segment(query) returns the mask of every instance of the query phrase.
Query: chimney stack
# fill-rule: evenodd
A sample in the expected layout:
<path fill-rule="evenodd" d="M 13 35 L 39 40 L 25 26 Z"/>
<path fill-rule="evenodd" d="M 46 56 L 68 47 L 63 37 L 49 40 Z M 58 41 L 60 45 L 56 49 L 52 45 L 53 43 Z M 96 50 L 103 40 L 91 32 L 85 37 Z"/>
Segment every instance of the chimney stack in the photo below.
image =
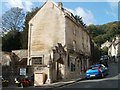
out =
<path fill-rule="evenodd" d="M 61 10 L 63 7 L 63 6 L 62 2 L 58 2 L 58 6 Z"/>

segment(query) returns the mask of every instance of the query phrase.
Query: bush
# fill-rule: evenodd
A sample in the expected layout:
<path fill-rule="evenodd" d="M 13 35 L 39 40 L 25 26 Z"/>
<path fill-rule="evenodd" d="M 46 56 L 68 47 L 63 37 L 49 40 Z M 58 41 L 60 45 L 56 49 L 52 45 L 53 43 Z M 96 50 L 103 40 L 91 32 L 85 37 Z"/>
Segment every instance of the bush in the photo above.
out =
<path fill-rule="evenodd" d="M 23 86 L 24 87 L 28 87 L 30 83 L 29 80 L 25 79 L 24 78 L 21 82 Z"/>
<path fill-rule="evenodd" d="M 17 87 L 21 87 L 21 82 L 17 81 L 15 82 L 17 86 Z"/>
<path fill-rule="evenodd" d="M 3 87 L 7 87 L 9 85 L 9 81 L 7 80 L 2 80 L 2 85 Z"/>

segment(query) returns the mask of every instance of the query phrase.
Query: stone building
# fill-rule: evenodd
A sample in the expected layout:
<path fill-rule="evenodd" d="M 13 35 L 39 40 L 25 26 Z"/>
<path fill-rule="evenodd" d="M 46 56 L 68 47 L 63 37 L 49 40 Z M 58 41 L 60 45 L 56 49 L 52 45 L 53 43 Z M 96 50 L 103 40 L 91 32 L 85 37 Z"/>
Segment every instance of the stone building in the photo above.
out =
<path fill-rule="evenodd" d="M 28 58 L 27 65 L 31 66 L 33 67 L 34 79 L 35 80 L 34 83 L 36 85 L 44 84 L 45 83 L 51 83 L 57 80 L 68 79 L 79 77 L 82 71 L 86 70 L 86 69 L 89 65 L 89 61 L 91 53 L 90 46 L 90 39 L 89 35 L 86 31 L 82 24 L 76 21 L 72 13 L 63 8 L 63 5 L 60 1 L 57 6 L 53 1 L 48 0 L 34 16 L 29 22 L 29 26 L 28 43 Z M 47 75 L 46 80 L 44 79 L 42 75 L 43 73 Z M 45 80 L 43 84 L 43 82 L 42 80 Z"/>
<path fill-rule="evenodd" d="M 107 40 L 105 43 L 101 44 L 101 49 L 105 47 L 109 47 L 111 44 L 112 43 Z"/>
<path fill-rule="evenodd" d="M 20 70 L 24 68 L 26 69 L 30 67 L 27 67 L 27 53 L 28 55 L 27 50 L 12 50 L 12 52 L 3 52 L 2 50 L 1 54 L 2 53 L 1 57 L 2 61 L 1 60 L 2 70 L 2 77 L 5 79 L 9 80 L 9 83 L 13 85 L 15 84 L 14 81 L 15 78 L 17 77 L 21 78 L 21 79 L 25 77 L 25 75 L 21 75 Z M 27 76 L 27 72 L 25 72 L 26 74 Z"/>
<path fill-rule="evenodd" d="M 120 60 L 120 36 L 116 36 L 115 39 L 114 37 L 109 47 L 108 48 L 108 54 L 111 58 L 114 57 L 114 58 L 117 62 L 119 58 Z"/>

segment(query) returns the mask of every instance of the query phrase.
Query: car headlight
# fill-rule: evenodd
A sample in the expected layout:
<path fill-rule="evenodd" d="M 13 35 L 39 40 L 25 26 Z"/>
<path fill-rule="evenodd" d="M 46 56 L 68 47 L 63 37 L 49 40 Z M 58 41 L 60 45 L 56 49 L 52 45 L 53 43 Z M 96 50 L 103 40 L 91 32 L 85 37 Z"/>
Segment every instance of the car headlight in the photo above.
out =
<path fill-rule="evenodd" d="M 89 74 L 85 74 L 88 76 L 89 76 Z"/>

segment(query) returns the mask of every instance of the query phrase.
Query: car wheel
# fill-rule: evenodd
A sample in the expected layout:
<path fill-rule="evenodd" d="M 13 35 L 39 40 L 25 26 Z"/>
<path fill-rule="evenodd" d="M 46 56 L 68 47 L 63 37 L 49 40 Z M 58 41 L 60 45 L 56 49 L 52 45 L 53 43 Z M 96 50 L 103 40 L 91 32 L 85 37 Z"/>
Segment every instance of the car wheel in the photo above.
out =
<path fill-rule="evenodd" d="M 86 78 L 86 80 L 89 80 L 89 78 Z"/>
<path fill-rule="evenodd" d="M 105 77 L 104 76 L 103 72 L 101 75 L 101 78 Z"/>

